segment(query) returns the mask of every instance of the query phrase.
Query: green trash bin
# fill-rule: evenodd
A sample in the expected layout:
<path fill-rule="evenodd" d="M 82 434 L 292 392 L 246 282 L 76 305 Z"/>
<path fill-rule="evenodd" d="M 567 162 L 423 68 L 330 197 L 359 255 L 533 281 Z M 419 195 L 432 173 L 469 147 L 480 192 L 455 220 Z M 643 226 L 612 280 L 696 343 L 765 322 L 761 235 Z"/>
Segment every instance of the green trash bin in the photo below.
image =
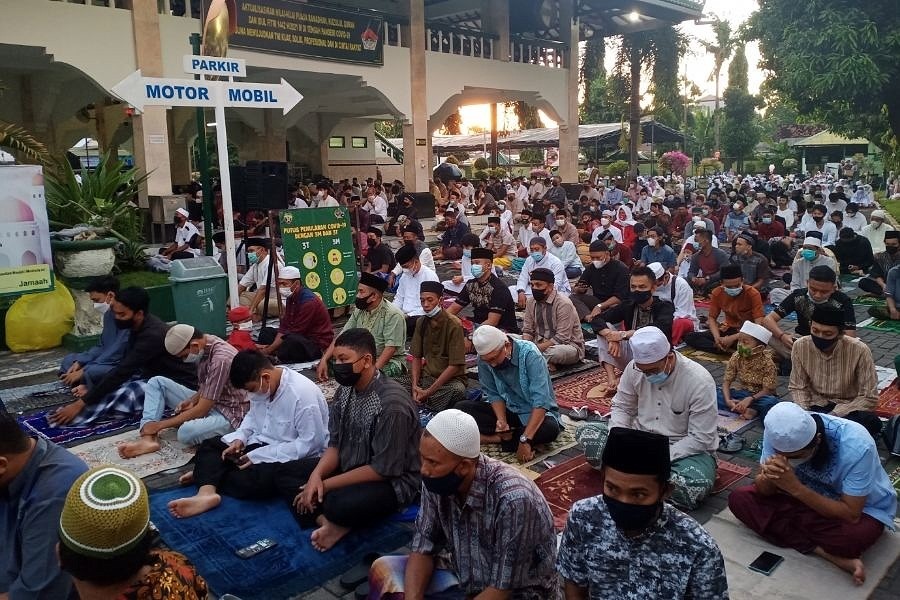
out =
<path fill-rule="evenodd" d="M 177 321 L 195 326 L 204 332 L 224 338 L 226 331 L 226 320 L 227 276 L 214 257 L 203 256 L 195 258 L 174 260 L 171 264 L 169 280 L 172 284 L 172 293 Z"/>

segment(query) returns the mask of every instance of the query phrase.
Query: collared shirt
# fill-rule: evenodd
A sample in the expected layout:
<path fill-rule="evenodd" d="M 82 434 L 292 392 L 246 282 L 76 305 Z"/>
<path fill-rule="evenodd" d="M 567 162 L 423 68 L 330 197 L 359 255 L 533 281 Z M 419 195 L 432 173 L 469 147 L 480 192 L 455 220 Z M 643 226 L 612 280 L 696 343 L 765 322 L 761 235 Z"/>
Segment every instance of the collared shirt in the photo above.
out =
<path fill-rule="evenodd" d="M 650 306 L 645 308 L 630 299 L 625 300 L 619 304 L 603 311 L 592 323 L 601 330 L 605 327 L 612 328 L 620 322 L 624 322 L 624 331 L 635 330 L 645 326 L 652 325 L 658 328 L 665 334 L 667 339 L 671 340 L 674 309 L 673 303 L 668 300 L 653 296 Z"/>
<path fill-rule="evenodd" d="M 368 387 L 361 392 L 350 386 L 340 386 L 335 394 L 328 423 L 330 437 L 328 445 L 338 451 L 340 472 L 347 472 L 362 466 L 369 466 L 382 477 L 390 482 L 400 504 L 407 504 L 413 500 L 421 487 L 419 445 L 421 430 L 419 418 L 410 395 L 396 381 L 389 379 L 378 372 Z"/>
<path fill-rule="evenodd" d="M 810 336 L 804 336 L 794 342 L 791 351 L 792 368 L 788 386 L 794 402 L 807 410 L 812 406 L 824 406 L 831 402 L 837 404 L 830 414 L 843 417 L 855 410 L 873 411 L 878 401 L 877 376 L 871 350 L 862 340 L 841 335 L 831 352 L 825 353 L 817 349 Z"/>
<path fill-rule="evenodd" d="M 474 278 L 466 282 L 461 292 L 454 302 L 464 308 L 471 303 L 473 308 L 473 321 L 478 324 L 483 323 L 488 317 L 490 313 L 498 313 L 500 317 L 497 327 L 508 333 L 519 333 L 519 329 L 515 315 L 515 304 L 507 286 L 496 276 L 492 273 L 485 282 Z"/>
<path fill-rule="evenodd" d="M 791 290 L 802 288 L 806 288 L 809 280 L 809 273 L 813 267 L 821 265 L 827 266 L 836 272 L 840 271 L 836 260 L 824 254 L 819 254 L 814 260 L 810 261 L 802 258 L 794 260 L 792 264 L 792 277 L 790 285 Z"/>
<path fill-rule="evenodd" d="M 567 240 L 559 247 L 552 243 L 547 246 L 548 252 L 559 259 L 565 268 L 573 267 L 584 268 L 579 256 L 575 244 Z"/>
<path fill-rule="evenodd" d="M 510 366 L 498 370 L 479 358 L 478 363 L 478 374 L 486 402 L 503 402 L 508 410 L 516 414 L 523 425 L 527 423 L 532 411 L 537 408 L 545 409 L 547 414 L 560 423 L 559 411 L 545 358 L 531 341 L 512 339 L 512 353 Z"/>
<path fill-rule="evenodd" d="M 874 279 L 879 278 L 886 280 L 888 272 L 894 267 L 900 265 L 900 252 L 897 252 L 893 255 L 885 251 L 881 251 L 874 255 L 874 262 L 868 276 Z"/>
<path fill-rule="evenodd" d="M 459 220 L 458 221 L 455 227 L 446 229 L 441 238 L 441 244 L 443 248 L 452 247 L 461 247 L 462 245 L 461 241 L 463 236 L 468 233 L 470 233 L 470 229 L 468 225 Z"/>
<path fill-rule="evenodd" d="M 862 228 L 861 234 L 867 238 L 870 242 L 874 253 L 876 253 L 876 262 L 877 260 L 877 254 L 885 251 L 884 234 L 887 231 L 895 231 L 894 227 L 886 223 L 882 223 L 880 226 L 876 227 L 874 223 L 869 223 Z"/>
<path fill-rule="evenodd" d="M 124 355 L 127 347 L 130 333 L 130 329 L 120 329 L 116 327 L 114 314 L 112 310 L 108 310 L 103 314 L 102 321 L 103 327 L 98 344 L 84 352 L 75 354 L 73 358 L 89 373 L 92 371 L 91 367 L 108 367 L 116 365 Z M 106 369 L 94 371 L 98 373 L 105 373 Z"/>
<path fill-rule="evenodd" d="M 675 366 L 668 378 L 661 385 L 652 384 L 643 373 L 636 369 L 632 360 L 625 368 L 612 403 L 610 428 L 620 426 L 658 433 L 669 437 L 671 461 L 698 454 L 713 454 L 718 447 L 717 424 L 718 420 L 716 386 L 715 382 L 706 368 L 675 351 Z"/>
<path fill-rule="evenodd" d="M 517 289 L 523 290 L 529 295 L 531 290 L 530 281 L 530 272 L 537 268 L 545 268 L 549 269 L 554 273 L 556 290 L 561 291 L 567 294 L 572 291 L 562 262 L 555 256 L 545 251 L 543 257 L 540 262 L 535 262 L 531 255 L 526 259 L 517 282 Z"/>
<path fill-rule="evenodd" d="M 657 287 L 654 295 L 662 299 L 671 301 L 674 305 L 674 313 L 673 318 L 690 318 L 695 324 L 699 322 L 694 301 L 693 291 L 689 283 L 682 277 L 670 274 L 668 283 Z"/>
<path fill-rule="evenodd" d="M 467 596 L 475 596 L 489 587 L 511 591 L 513 600 L 548 600 L 557 596 L 558 582 L 555 571 L 556 539 L 551 513 L 540 490 L 514 467 L 481 455 L 478 460 L 474 478 L 465 501 L 461 502 L 456 496 L 440 496 L 423 489 L 421 506 L 416 522 L 416 531 L 410 547 L 412 552 L 433 555 L 445 547 L 451 552 L 454 572 L 459 580 L 461 589 Z"/>
<path fill-rule="evenodd" d="M 621 301 L 627 300 L 630 296 L 629 279 L 629 270 L 623 263 L 617 260 L 610 260 L 607 264 L 598 269 L 592 263 L 588 265 L 579 279 L 579 283 L 584 283 L 588 285 L 594 297 L 603 302 L 614 296 Z"/>
<path fill-rule="evenodd" d="M 400 279 L 393 303 L 396 307 L 406 315 L 413 316 L 423 315 L 424 311 L 421 306 L 420 293 L 420 286 L 423 281 L 429 281 L 438 282 L 439 280 L 435 272 L 421 264 L 417 273 L 413 273 L 406 271 Z"/>
<path fill-rule="evenodd" d="M 490 249 L 494 252 L 495 258 L 506 258 L 513 259 L 516 255 L 516 241 L 512 234 L 507 228 L 500 225 L 498 231 L 492 234 L 486 227 L 479 237 L 482 247 Z M 498 253 L 502 247 L 506 247 L 502 255 Z M 492 226 L 497 227 L 497 225 Z"/>
<path fill-rule="evenodd" d="M 740 382 L 741 388 L 753 394 L 758 393 L 764 389 L 775 390 L 778 384 L 777 375 L 777 368 L 775 364 L 773 350 L 758 345 L 750 357 L 742 357 L 737 352 L 733 353 L 726 365 L 724 382 L 729 382 L 733 387 L 736 380 Z"/>
<path fill-rule="evenodd" d="M 752 252 L 748 255 L 733 253 L 730 257 L 730 263 L 741 266 L 742 275 L 745 282 L 751 285 L 759 280 L 763 280 L 764 286 L 770 278 L 770 268 L 768 258 L 757 252 Z"/>
<path fill-rule="evenodd" d="M 329 314 L 322 300 L 307 288 L 303 287 L 287 298 L 284 303 L 284 311 L 279 323 L 279 331 L 282 335 L 297 334 L 304 336 L 316 342 L 323 351 L 329 347 L 334 337 L 334 331 Z"/>
<path fill-rule="evenodd" d="M 176 246 L 188 245 L 187 249 L 184 251 L 199 255 L 199 249 L 191 248 L 190 246 L 191 242 L 195 235 L 199 235 L 198 229 L 189 221 L 185 221 L 184 225 L 176 228 L 175 240 Z"/>
<path fill-rule="evenodd" d="M 551 290 L 545 301 L 537 301 L 531 297 L 527 300 L 524 318 L 523 335 L 528 336 L 537 343 L 546 340 L 552 340 L 554 344 L 575 347 L 579 361 L 584 357 L 584 340 L 579 318 L 576 309 L 569 298 Z"/>
<path fill-rule="evenodd" d="M 386 300 L 382 299 L 378 306 L 371 310 L 354 309 L 341 332 L 354 328 L 363 328 L 369 330 L 375 337 L 376 351 L 379 356 L 387 346 L 397 348 L 396 352 L 389 362 L 397 367 L 403 367 L 403 360 L 402 356 L 406 338 L 406 328 L 405 315 L 395 306 Z"/>
<path fill-rule="evenodd" d="M 281 368 L 281 379 L 273 397 L 268 394 L 250 394 L 250 409 L 238 429 L 220 438 L 227 444 L 239 439 L 246 445 L 267 444 L 246 454 L 253 463 L 283 463 L 303 458 L 321 456 L 328 443 L 328 425 L 329 411 L 321 389 L 306 377 L 289 369 Z"/>
<path fill-rule="evenodd" d="M 9 593 L 11 600 L 66 599 L 72 588 L 71 577 L 60 570 L 56 549 L 60 516 L 66 495 L 74 481 L 89 468 L 84 462 L 66 449 L 42 438 L 37 438 L 31 455 L 22 471 L 10 481 L 5 490 L 0 490 L 0 577 L 0 593 Z"/>
<path fill-rule="evenodd" d="M 457 373 L 452 377 L 465 383 L 467 377 L 466 372 L 465 351 L 464 342 L 465 334 L 459 318 L 441 309 L 437 315 L 431 318 L 424 316 L 417 320 L 410 346 L 410 354 L 417 359 L 424 359 L 423 373 L 434 378 L 438 378 L 448 366 L 457 366 Z"/>
<path fill-rule="evenodd" d="M 558 559 L 558 572 L 566 579 L 578 586 L 588 588 L 590 600 L 615 600 L 682 599 L 727 600 L 729 596 L 724 560 L 715 540 L 697 521 L 668 504 L 664 504 L 661 516 L 646 532 L 634 538 L 626 538 L 612 520 L 602 495 L 578 501 L 572 507 L 561 542 Z"/>
<path fill-rule="evenodd" d="M 239 282 L 241 286 L 248 288 L 255 284 L 256 289 L 264 289 L 268 276 L 270 255 L 250 266 Z M 270 282 L 270 286 L 277 292 L 277 274 L 273 272 Z M 279 268 L 283 265 L 283 262 L 279 256 L 278 261 Z"/>
<path fill-rule="evenodd" d="M 642 249 L 640 261 L 647 265 L 656 262 L 661 263 L 664 268 L 668 269 L 674 266 L 676 257 L 674 251 L 670 246 L 663 244 L 656 247 L 647 246 Z"/>
<path fill-rule="evenodd" d="M 235 430 L 239 426 L 249 410 L 250 405 L 246 390 L 234 388 L 230 380 L 230 368 L 237 351 L 232 345 L 215 336 L 207 334 L 204 355 L 197 367 L 197 376 L 200 383 L 199 392 L 200 396 L 213 401 L 215 409 L 222 413 Z"/>
<path fill-rule="evenodd" d="M 722 286 L 715 288 L 710 295 L 709 319 L 717 320 L 720 314 L 724 313 L 725 317 L 722 326 L 727 329 L 739 329 L 747 321 L 755 321 L 764 317 L 765 313 L 760 293 L 757 289 L 745 283 L 742 287 L 742 293 L 734 297 L 728 295 Z"/>
<path fill-rule="evenodd" d="M 812 314 L 816 305 L 809 296 L 807 288 L 802 288 L 791 292 L 781 304 L 773 311 L 783 318 L 795 311 L 797 316 L 797 324 L 794 331 L 799 335 L 809 335 Z M 844 329 L 856 330 L 856 321 L 855 312 L 852 301 L 847 295 L 840 291 L 835 291 L 822 305 L 842 310 L 844 314 Z"/>

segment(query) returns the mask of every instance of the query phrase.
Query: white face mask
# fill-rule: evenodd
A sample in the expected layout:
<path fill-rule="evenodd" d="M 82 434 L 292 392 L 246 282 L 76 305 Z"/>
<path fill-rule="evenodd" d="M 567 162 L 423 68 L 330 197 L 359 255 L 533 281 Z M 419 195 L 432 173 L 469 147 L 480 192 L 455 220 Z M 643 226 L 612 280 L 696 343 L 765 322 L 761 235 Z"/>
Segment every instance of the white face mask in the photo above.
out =
<path fill-rule="evenodd" d="M 657 244 L 657 239 L 655 238 L 647 238 L 647 240 L 648 246 L 653 247 L 655 247 Z"/>
<path fill-rule="evenodd" d="M 600 222 L 603 227 L 608 227 L 610 223 L 610 219 L 606 217 L 602 217 L 604 218 L 601 218 Z"/>
<path fill-rule="evenodd" d="M 110 306 L 105 302 L 99 302 L 101 303 L 94 302 L 93 305 L 95 310 L 102 315 L 108 311 Z"/>
<path fill-rule="evenodd" d="M 279 290 L 279 294 L 280 294 L 282 298 L 286 299 L 290 297 L 292 295 L 292 291 L 290 287 L 280 287 Z"/>
<path fill-rule="evenodd" d="M 489 226 L 485 228 L 490 234 L 496 233 L 496 227 L 494 226 Z"/>
<path fill-rule="evenodd" d="M 237 329 L 241 331 L 252 331 L 253 329 L 253 323 L 249 321 L 248 322 L 244 322 L 240 323 L 237 325 Z"/>
<path fill-rule="evenodd" d="M 595 268 L 599 269 L 605 266 L 608 262 L 608 260 L 593 260 L 592 263 Z"/>
<path fill-rule="evenodd" d="M 556 221 L 555 221 L 557 226 L 560 227 L 564 226 L 566 222 L 565 219 L 556 219 Z"/>

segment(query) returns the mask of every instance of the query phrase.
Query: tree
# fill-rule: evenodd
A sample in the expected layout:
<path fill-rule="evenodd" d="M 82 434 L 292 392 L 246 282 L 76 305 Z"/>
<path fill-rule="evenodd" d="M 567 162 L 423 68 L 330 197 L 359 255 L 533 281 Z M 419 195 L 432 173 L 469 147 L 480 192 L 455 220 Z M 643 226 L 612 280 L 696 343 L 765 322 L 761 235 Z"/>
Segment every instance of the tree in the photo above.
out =
<path fill-rule="evenodd" d="M 708 53 L 713 55 L 714 67 L 710 79 L 715 81 L 714 132 L 715 149 L 720 149 L 720 81 L 721 71 L 725 62 L 731 55 L 735 46 L 735 40 L 732 36 L 730 24 L 716 17 L 713 24 L 713 31 L 715 35 L 715 42 L 700 41 L 702 45 Z"/>
<path fill-rule="evenodd" d="M 461 135 L 462 118 L 458 110 L 450 114 L 445 120 L 441 129 L 442 133 L 449 135 Z"/>
<path fill-rule="evenodd" d="M 654 58 L 653 56 L 651 90 L 654 98 L 652 108 L 655 120 L 677 129 L 681 129 L 683 116 L 683 100 L 679 87 L 679 60 L 687 50 L 687 39 L 674 25 L 654 31 Z"/>
<path fill-rule="evenodd" d="M 739 46 L 736 50 L 728 70 L 729 84 L 724 94 L 725 104 L 724 114 L 723 141 L 724 149 L 727 157 L 732 157 L 736 160 L 738 170 L 743 172 L 744 158 L 751 154 L 760 137 L 755 110 L 758 103 L 757 98 L 751 95 L 748 90 L 747 61 L 744 46 Z"/>
<path fill-rule="evenodd" d="M 543 127 L 537 107 L 532 106 L 523 101 L 514 101 L 512 102 L 507 102 L 506 106 L 513 109 L 515 115 L 518 121 L 518 128 L 521 130 L 533 129 Z"/>
<path fill-rule="evenodd" d="M 28 159 L 36 161 L 43 162 L 48 159 L 48 153 L 47 148 L 28 131 L 24 128 L 16 124 L 0 119 L 0 147 L 5 147 L 18 152 Z M 5 89 L 0 83 L 0 97 Z"/>
<path fill-rule="evenodd" d="M 810 0 L 804 3 L 793 0 L 760 0 L 760 6 L 749 22 L 749 35 L 760 42 L 761 66 L 768 71 L 767 86 L 797 109 L 800 115 L 825 124 L 831 129 L 849 137 L 863 136 L 890 152 L 895 150 L 900 130 L 900 18 L 896 0 Z"/>
<path fill-rule="evenodd" d="M 376 121 L 374 124 L 375 131 L 386 138 L 399 138 L 403 136 L 403 122 L 399 119 L 390 120 Z"/>

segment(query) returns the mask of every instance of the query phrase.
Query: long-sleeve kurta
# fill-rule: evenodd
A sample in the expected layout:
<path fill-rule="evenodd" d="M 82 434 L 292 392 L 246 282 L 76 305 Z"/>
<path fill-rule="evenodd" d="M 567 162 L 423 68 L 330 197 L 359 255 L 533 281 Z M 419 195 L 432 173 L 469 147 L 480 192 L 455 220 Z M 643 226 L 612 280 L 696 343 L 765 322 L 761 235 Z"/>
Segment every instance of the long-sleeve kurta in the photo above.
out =
<path fill-rule="evenodd" d="M 830 414 L 842 417 L 855 410 L 873 411 L 878 401 L 876 369 L 870 349 L 859 339 L 843 336 L 838 340 L 832 352 L 824 353 L 816 348 L 811 337 L 806 335 L 793 343 L 791 357 L 792 369 L 788 387 L 794 402 L 807 410 L 814 406 L 826 406 L 832 402 L 836 405 Z"/>

